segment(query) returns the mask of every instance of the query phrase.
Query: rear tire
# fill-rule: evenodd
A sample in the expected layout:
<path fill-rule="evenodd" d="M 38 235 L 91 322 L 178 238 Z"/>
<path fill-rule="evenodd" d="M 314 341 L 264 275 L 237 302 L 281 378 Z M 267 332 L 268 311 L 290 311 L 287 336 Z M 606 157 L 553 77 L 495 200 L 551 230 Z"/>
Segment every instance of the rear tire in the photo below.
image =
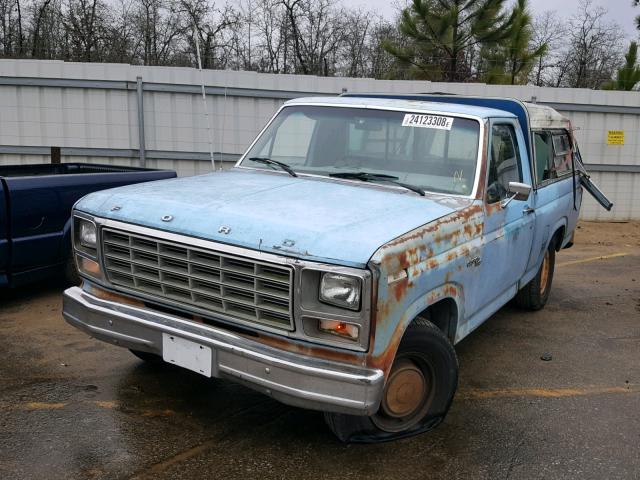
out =
<path fill-rule="evenodd" d="M 458 371 L 458 363 L 455 351 L 448 339 L 435 325 L 423 318 L 417 318 L 408 328 L 401 342 L 392 367 L 386 380 L 383 396 L 379 410 L 372 416 L 358 416 L 335 413 L 324 413 L 325 421 L 334 434 L 343 442 L 368 443 L 384 442 L 415 435 L 430 430 L 442 422 L 448 411 L 457 387 Z"/>
<path fill-rule="evenodd" d="M 555 262 L 555 242 L 552 241 L 545 252 L 544 258 L 539 270 L 535 277 L 516 294 L 515 303 L 518 307 L 529 310 L 536 311 L 542 309 L 546 304 L 550 294 L 554 272 Z"/>
<path fill-rule="evenodd" d="M 131 353 L 140 359 L 150 364 L 158 365 L 166 363 L 161 356 L 148 352 L 141 351 L 130 349 Z"/>

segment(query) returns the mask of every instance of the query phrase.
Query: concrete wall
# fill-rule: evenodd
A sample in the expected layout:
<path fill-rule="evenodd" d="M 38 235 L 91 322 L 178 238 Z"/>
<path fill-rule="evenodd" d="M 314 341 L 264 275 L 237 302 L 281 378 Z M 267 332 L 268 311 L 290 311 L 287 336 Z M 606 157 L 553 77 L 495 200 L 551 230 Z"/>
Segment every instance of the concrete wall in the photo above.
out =
<path fill-rule="evenodd" d="M 204 76 L 207 93 L 206 107 L 212 127 L 210 136 L 204 113 L 205 109 L 200 93 L 200 75 L 196 70 L 187 68 L 149 67 L 114 64 L 90 64 L 24 60 L 0 60 L 0 164 L 49 162 L 50 146 L 61 147 L 63 161 L 137 165 L 144 153 L 146 167 L 172 168 L 182 175 L 193 175 L 211 171 L 209 137 L 212 141 L 215 159 L 226 168 L 239 156 L 278 107 L 287 99 L 311 95 L 335 95 L 344 91 L 399 93 L 442 92 L 475 95 L 512 97 L 551 105 L 569 117 L 576 128 L 584 159 L 595 181 L 616 205 L 612 212 L 606 212 L 587 197 L 581 215 L 586 219 L 609 220 L 640 219 L 640 93 L 475 84 L 462 84 L 263 74 L 250 72 L 206 71 Z M 607 130 L 625 130 L 625 145 L 607 145 Z M 143 122 L 144 143 L 138 126 Z"/>

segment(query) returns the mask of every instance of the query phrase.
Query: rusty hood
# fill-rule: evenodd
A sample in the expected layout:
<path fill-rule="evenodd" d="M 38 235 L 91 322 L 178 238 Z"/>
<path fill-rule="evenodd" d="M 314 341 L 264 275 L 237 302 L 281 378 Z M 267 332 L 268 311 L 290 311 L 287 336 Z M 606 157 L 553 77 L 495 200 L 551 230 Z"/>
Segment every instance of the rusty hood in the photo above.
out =
<path fill-rule="evenodd" d="M 363 268 L 377 249 L 402 234 L 449 214 L 472 202 L 442 195 L 420 196 L 408 191 L 358 183 L 308 177 L 296 177 L 254 170 L 234 169 L 230 171 L 129 186 L 93 193 L 79 200 L 76 209 L 101 217 L 233 245 L 304 259 Z"/>

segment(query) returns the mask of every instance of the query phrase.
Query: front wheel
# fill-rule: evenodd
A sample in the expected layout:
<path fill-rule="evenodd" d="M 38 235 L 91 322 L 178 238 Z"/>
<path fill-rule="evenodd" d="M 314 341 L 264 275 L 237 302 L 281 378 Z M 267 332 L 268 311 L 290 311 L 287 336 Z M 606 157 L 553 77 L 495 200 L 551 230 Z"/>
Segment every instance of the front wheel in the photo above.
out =
<path fill-rule="evenodd" d="M 534 278 L 518 292 L 515 298 L 515 302 L 517 306 L 525 309 L 534 311 L 542 309 L 547 303 L 550 293 L 554 273 L 555 261 L 555 243 L 551 242 L 546 251 L 541 265 L 538 272 Z"/>
<path fill-rule="evenodd" d="M 343 442 L 371 443 L 393 440 L 422 433 L 438 425 L 444 418 L 450 406 L 457 386 L 458 364 L 456 353 L 448 339 L 434 324 L 423 318 L 418 318 L 408 328 L 401 342 L 395 359 L 386 381 L 379 410 L 370 417 L 349 415 L 334 413 L 325 413 L 325 421 L 336 436 Z"/>

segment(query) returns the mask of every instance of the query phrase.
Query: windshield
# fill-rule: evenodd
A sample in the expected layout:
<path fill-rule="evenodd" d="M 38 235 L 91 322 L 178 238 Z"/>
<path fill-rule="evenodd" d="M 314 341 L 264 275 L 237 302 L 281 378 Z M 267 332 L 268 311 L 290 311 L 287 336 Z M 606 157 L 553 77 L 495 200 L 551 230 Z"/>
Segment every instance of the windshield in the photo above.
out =
<path fill-rule="evenodd" d="M 345 173 L 365 172 L 369 174 L 392 176 L 395 180 L 422 190 L 452 194 L 471 195 L 474 185 L 478 155 L 479 133 L 479 121 L 451 116 L 353 108 L 313 106 L 291 106 L 283 109 L 245 156 L 241 166 L 264 169 L 282 169 L 275 162 L 283 163 L 296 173 L 335 176 Z"/>

